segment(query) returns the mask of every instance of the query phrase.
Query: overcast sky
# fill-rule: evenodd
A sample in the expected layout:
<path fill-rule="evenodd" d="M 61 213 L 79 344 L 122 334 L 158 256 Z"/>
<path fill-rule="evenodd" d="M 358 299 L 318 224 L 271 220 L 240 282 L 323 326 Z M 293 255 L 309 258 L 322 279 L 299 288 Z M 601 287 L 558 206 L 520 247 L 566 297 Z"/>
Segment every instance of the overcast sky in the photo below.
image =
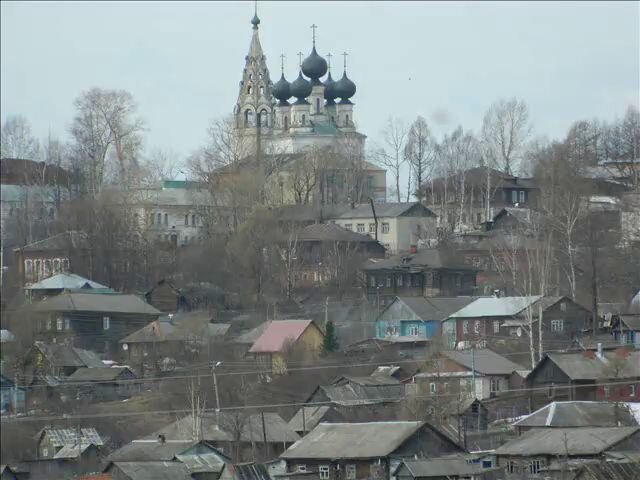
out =
<path fill-rule="evenodd" d="M 349 76 L 357 84 L 354 117 L 361 131 L 376 141 L 389 114 L 409 120 L 423 114 L 439 136 L 460 124 L 477 132 L 485 109 L 498 97 L 518 96 L 529 103 L 536 134 L 560 138 L 574 120 L 596 117 L 609 120 L 622 116 L 628 104 L 638 105 L 640 84 L 640 4 L 636 2 L 541 2 L 531 3 L 513 2 L 259 2 L 260 36 L 274 82 L 279 78 L 279 54 L 287 55 L 285 72 L 289 81 L 295 78 L 299 50 L 307 54 L 311 48 L 311 23 L 317 24 L 318 53 L 334 53 L 333 66 L 339 77 L 342 70 L 340 53 L 347 51 Z M 79 93 L 92 87 L 125 89 L 132 93 L 147 124 L 146 147 L 170 148 L 184 157 L 203 142 L 208 120 L 232 112 L 251 35 L 252 2 L 107 2 L 103 3 L 1 2 L 1 111 L 3 122 L 9 114 L 25 114 L 38 137 L 46 137 L 48 130 L 65 138 L 73 114 L 72 101 Z"/>

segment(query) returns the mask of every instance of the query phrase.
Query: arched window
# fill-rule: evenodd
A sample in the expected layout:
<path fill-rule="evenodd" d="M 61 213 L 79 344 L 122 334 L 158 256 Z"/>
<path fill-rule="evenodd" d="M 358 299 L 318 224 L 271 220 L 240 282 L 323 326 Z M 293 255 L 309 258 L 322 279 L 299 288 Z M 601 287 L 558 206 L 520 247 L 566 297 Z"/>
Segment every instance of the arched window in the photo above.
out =
<path fill-rule="evenodd" d="M 162 215 L 163 214 L 159 213 L 157 215 L 157 224 L 160 225 L 162 224 Z"/>
<path fill-rule="evenodd" d="M 196 215 L 194 214 L 193 213 L 191 218 L 192 222 L 192 226 L 196 226 Z"/>
<path fill-rule="evenodd" d="M 189 225 L 189 215 L 187 214 L 185 214 L 184 221 L 184 225 L 187 226 Z"/>
<path fill-rule="evenodd" d="M 263 78 L 263 74 L 261 73 L 259 73 L 259 79 L 262 79 Z"/>
<path fill-rule="evenodd" d="M 288 116 L 285 116 L 284 119 L 284 128 L 286 131 L 289 127 L 289 123 Z"/>
<path fill-rule="evenodd" d="M 26 276 L 31 276 L 33 273 L 33 264 L 32 260 L 26 260 L 25 263 Z"/>
<path fill-rule="evenodd" d="M 304 113 L 302 116 L 302 125 L 305 126 L 306 124 L 306 116 Z"/>
<path fill-rule="evenodd" d="M 254 125 L 253 124 L 253 113 L 250 109 L 246 109 L 244 114 L 245 122 L 245 127 Z"/>
<path fill-rule="evenodd" d="M 64 272 L 65 271 L 69 271 L 70 270 L 70 266 L 69 261 L 68 259 L 63 259 L 62 263 Z"/>
<path fill-rule="evenodd" d="M 61 263 L 59 259 L 55 259 L 54 262 L 54 272 L 56 273 L 60 273 L 61 269 Z"/>
<path fill-rule="evenodd" d="M 164 215 L 164 224 L 167 225 L 168 225 L 168 215 L 166 212 Z"/>
<path fill-rule="evenodd" d="M 45 273 L 46 275 L 50 275 L 52 271 L 52 264 L 51 260 L 46 259 L 44 264 L 45 266 Z"/>
<path fill-rule="evenodd" d="M 331 122 L 335 124 L 335 116 L 332 115 L 331 118 Z"/>
<path fill-rule="evenodd" d="M 41 262 L 40 260 L 36 260 L 34 266 L 35 264 L 35 269 L 34 273 L 37 279 L 38 277 L 39 279 L 41 272 Z"/>
<path fill-rule="evenodd" d="M 247 91 L 248 94 L 251 95 L 253 91 L 253 90 L 252 86 L 248 86 Z"/>
<path fill-rule="evenodd" d="M 264 86 L 260 86 L 260 94 L 263 95 L 264 95 Z"/>
<path fill-rule="evenodd" d="M 320 98 L 316 98 L 316 113 L 320 113 Z"/>
<path fill-rule="evenodd" d="M 266 127 L 268 126 L 268 113 L 264 108 L 260 113 L 260 122 L 261 126 Z"/>
<path fill-rule="evenodd" d="M 346 118 L 345 125 L 348 126 L 349 124 L 349 116 L 347 113 Z"/>
<path fill-rule="evenodd" d="M 250 80 L 252 81 L 254 77 L 252 72 L 251 74 L 250 72 L 249 76 L 249 80 Z"/>

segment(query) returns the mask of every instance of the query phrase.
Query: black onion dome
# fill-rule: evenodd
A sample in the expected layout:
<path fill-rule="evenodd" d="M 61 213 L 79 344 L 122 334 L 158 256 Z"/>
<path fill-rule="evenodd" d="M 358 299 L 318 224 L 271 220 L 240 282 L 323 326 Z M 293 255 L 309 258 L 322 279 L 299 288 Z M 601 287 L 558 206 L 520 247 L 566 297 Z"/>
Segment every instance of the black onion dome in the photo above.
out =
<path fill-rule="evenodd" d="M 286 102 L 291 96 L 291 85 L 285 78 L 283 73 L 278 82 L 275 83 L 272 89 L 272 93 L 274 97 L 282 102 Z"/>
<path fill-rule="evenodd" d="M 312 86 L 310 82 L 303 78 L 301 71 L 297 79 L 291 83 L 290 88 L 290 94 L 296 97 L 300 101 L 306 99 L 310 95 L 312 90 Z"/>
<path fill-rule="evenodd" d="M 327 73 L 328 67 L 327 61 L 317 53 L 315 46 L 314 46 L 311 53 L 302 63 L 302 72 L 311 79 L 314 85 L 320 84 L 319 79 Z"/>
<path fill-rule="evenodd" d="M 335 85 L 335 91 L 336 97 L 340 97 L 344 103 L 348 103 L 348 101 L 356 92 L 356 86 L 347 76 L 346 71 L 342 77 Z"/>
<path fill-rule="evenodd" d="M 324 96 L 328 104 L 335 104 L 334 100 L 338 97 L 336 90 L 336 86 L 337 82 L 332 79 L 331 72 L 329 72 L 327 78 L 324 83 L 325 89 Z"/>

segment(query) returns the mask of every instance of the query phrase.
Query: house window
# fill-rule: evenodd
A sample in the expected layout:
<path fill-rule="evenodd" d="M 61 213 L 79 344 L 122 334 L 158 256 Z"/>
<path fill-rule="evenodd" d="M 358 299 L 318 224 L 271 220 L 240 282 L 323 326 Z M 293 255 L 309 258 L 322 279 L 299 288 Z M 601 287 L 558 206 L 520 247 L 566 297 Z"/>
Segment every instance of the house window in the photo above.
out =
<path fill-rule="evenodd" d="M 63 323 L 64 325 L 63 319 L 62 317 L 58 317 L 56 320 L 56 327 L 58 331 L 62 331 L 63 329 Z"/>
<path fill-rule="evenodd" d="M 168 225 L 168 215 L 166 212 L 164 215 L 164 224 L 167 225 Z"/>
<path fill-rule="evenodd" d="M 368 277 L 369 282 L 368 282 L 370 287 L 375 287 L 376 285 L 376 280 L 375 276 L 372 275 Z"/>
<path fill-rule="evenodd" d="M 385 223 L 387 222 L 383 223 L 382 224 L 382 233 L 384 234 L 388 234 L 390 231 L 390 227 L 389 223 Z"/>
<path fill-rule="evenodd" d="M 305 464 L 301 464 L 297 466 L 297 471 L 300 472 L 304 473 L 307 472 L 307 469 Z"/>
<path fill-rule="evenodd" d="M 189 216 L 187 213 L 184 218 L 184 225 L 187 226 L 189 225 Z"/>
<path fill-rule="evenodd" d="M 36 260 L 35 263 L 35 274 L 37 278 L 40 278 L 41 272 L 41 262 L 40 260 Z"/>
<path fill-rule="evenodd" d="M 370 235 L 371 234 L 375 234 L 376 230 L 376 224 L 374 223 L 369 223 L 368 226 Z"/>
<path fill-rule="evenodd" d="M 192 214 L 191 218 L 192 224 L 191 222 L 192 226 L 196 226 L 197 224 L 197 218 L 195 214 Z"/>
<path fill-rule="evenodd" d="M 398 275 L 396 278 L 396 283 L 398 287 L 402 287 L 403 285 L 403 275 Z"/>
<path fill-rule="evenodd" d="M 514 204 L 518 202 L 518 193 L 516 190 L 512 190 L 511 192 L 511 196 L 512 204 Z"/>
<path fill-rule="evenodd" d="M 356 229 L 357 227 L 357 233 L 362 233 L 362 235 L 365 231 L 365 224 L 362 224 L 358 223 Z"/>
<path fill-rule="evenodd" d="M 391 276 L 387 276 L 386 279 L 386 287 L 388 288 L 392 287 L 392 278 Z"/>
<path fill-rule="evenodd" d="M 465 320 L 464 320 L 462 324 L 462 326 L 463 334 L 467 334 L 469 329 L 469 321 Z"/>
<path fill-rule="evenodd" d="M 499 391 L 500 380 L 497 378 L 491 378 L 490 383 L 490 392 L 493 393 Z"/>
<path fill-rule="evenodd" d="M 329 479 L 329 475 L 330 467 L 327 465 L 320 465 L 319 468 L 319 478 L 322 480 L 327 480 Z"/>
<path fill-rule="evenodd" d="M 436 394 L 437 390 L 437 388 L 436 383 L 433 382 L 429 384 L 429 391 L 431 395 L 432 395 Z"/>
<path fill-rule="evenodd" d="M 541 461 L 539 460 L 532 460 L 529 464 L 529 473 L 537 474 L 540 471 L 541 467 Z"/>
<path fill-rule="evenodd" d="M 481 223 L 481 213 L 477 213 L 476 216 L 476 223 L 479 224 Z"/>
<path fill-rule="evenodd" d="M 450 383 L 446 382 L 444 384 L 444 390 L 445 392 L 449 392 L 449 384 Z"/>
<path fill-rule="evenodd" d="M 493 322 L 493 329 L 494 333 L 499 333 L 500 329 L 500 321 L 498 320 L 494 321 Z"/>
<path fill-rule="evenodd" d="M 636 395 L 636 385 L 629 385 L 629 396 L 631 397 L 635 397 Z"/>
<path fill-rule="evenodd" d="M 62 263 L 64 271 L 69 271 L 69 260 L 67 259 L 63 259 Z"/>
<path fill-rule="evenodd" d="M 521 190 L 520 192 L 519 190 L 519 201 L 520 203 L 524 203 L 525 201 L 525 191 Z"/>
<path fill-rule="evenodd" d="M 103 330 L 108 330 L 110 327 L 110 318 L 106 316 L 102 318 L 102 326 Z"/>
<path fill-rule="evenodd" d="M 354 464 L 347 464 L 345 468 L 346 475 L 346 479 L 349 480 L 355 480 L 356 478 L 356 465 Z"/>
<path fill-rule="evenodd" d="M 44 457 L 48 457 L 48 449 L 47 447 L 43 447 L 42 450 L 42 456 Z"/>
<path fill-rule="evenodd" d="M 603 393 L 605 398 L 609 398 L 610 394 L 610 388 L 608 385 L 603 387 Z"/>
<path fill-rule="evenodd" d="M 412 336 L 417 337 L 419 334 L 419 328 L 416 326 L 411 326 L 409 329 L 409 336 Z"/>
<path fill-rule="evenodd" d="M 474 323 L 474 332 L 477 334 L 481 333 L 480 332 L 480 320 L 475 320 Z"/>
<path fill-rule="evenodd" d="M 306 116 L 304 113 L 302 116 L 302 125 L 305 126 L 306 124 Z"/>
<path fill-rule="evenodd" d="M 320 113 L 320 99 L 318 98 L 316 98 L 316 113 Z"/>
<path fill-rule="evenodd" d="M 564 324 L 563 326 L 564 320 L 560 319 L 561 320 L 551 320 L 551 331 L 554 332 L 562 332 L 563 330 Z"/>
<path fill-rule="evenodd" d="M 516 472 L 516 469 L 515 462 L 511 461 L 508 461 L 506 467 L 507 472 L 512 474 Z"/>
<path fill-rule="evenodd" d="M 57 260 L 54 260 L 54 271 L 55 273 L 59 273 L 61 270 L 61 263 L 59 259 L 55 259 Z"/>
<path fill-rule="evenodd" d="M 46 322 L 46 330 L 49 331 L 52 329 L 52 321 L 51 319 L 47 319 Z"/>
<path fill-rule="evenodd" d="M 32 260 L 26 260 L 25 263 L 25 267 L 27 276 L 31 276 L 33 273 L 33 264 Z"/>
<path fill-rule="evenodd" d="M 566 312 L 566 304 L 565 302 L 561 302 L 560 305 L 560 309 L 562 312 Z"/>
<path fill-rule="evenodd" d="M 65 330 L 70 330 L 70 320 L 69 318 L 65 318 L 64 320 L 65 326 Z"/>
<path fill-rule="evenodd" d="M 45 260 L 44 264 L 45 266 L 45 274 L 50 275 L 52 270 L 52 265 L 51 260 Z"/>
<path fill-rule="evenodd" d="M 352 230 L 353 229 L 353 225 L 351 224 L 345 224 L 344 228 L 348 230 Z"/>

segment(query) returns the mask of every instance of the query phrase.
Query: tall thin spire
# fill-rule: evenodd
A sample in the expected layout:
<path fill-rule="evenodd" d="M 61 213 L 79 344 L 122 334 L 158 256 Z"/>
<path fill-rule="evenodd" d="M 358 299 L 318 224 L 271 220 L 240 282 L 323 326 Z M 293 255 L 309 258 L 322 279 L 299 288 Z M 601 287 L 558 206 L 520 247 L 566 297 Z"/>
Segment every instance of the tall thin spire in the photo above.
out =
<path fill-rule="evenodd" d="M 346 72 L 347 66 L 347 56 L 348 56 L 347 52 L 343 52 L 342 55 L 344 57 L 343 66 L 345 72 Z"/>
<path fill-rule="evenodd" d="M 312 24 L 310 27 L 312 30 L 312 35 L 313 47 L 315 47 L 316 41 L 316 29 L 318 28 L 316 24 Z"/>
<path fill-rule="evenodd" d="M 281 72 L 283 75 L 284 71 L 284 63 L 285 55 L 283 54 L 280 55 L 281 61 Z"/>
<path fill-rule="evenodd" d="M 253 25 L 253 29 L 258 29 L 258 25 L 260 24 L 260 20 L 257 14 L 257 0 L 255 0 L 254 5 L 254 15 L 251 21 L 252 25 Z"/>

